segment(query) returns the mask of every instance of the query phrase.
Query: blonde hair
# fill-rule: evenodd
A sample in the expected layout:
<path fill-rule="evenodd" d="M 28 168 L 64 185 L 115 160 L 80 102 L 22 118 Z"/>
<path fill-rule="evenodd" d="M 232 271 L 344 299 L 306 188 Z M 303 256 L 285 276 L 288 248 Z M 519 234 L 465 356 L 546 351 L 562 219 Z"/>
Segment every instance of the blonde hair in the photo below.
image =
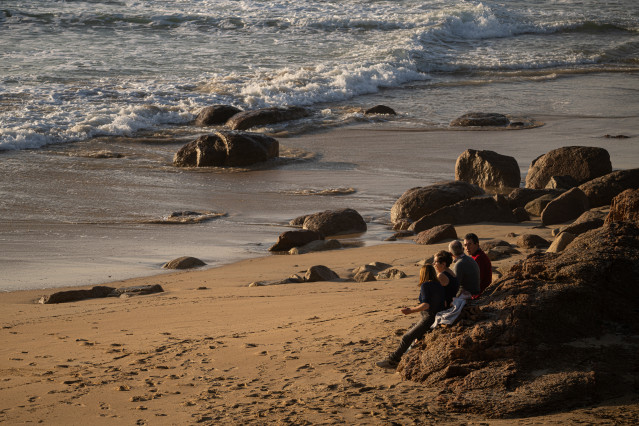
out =
<path fill-rule="evenodd" d="M 435 269 L 433 265 L 431 264 L 425 264 L 420 270 L 420 278 L 418 286 L 428 281 L 432 281 L 437 280 L 437 274 Z"/>

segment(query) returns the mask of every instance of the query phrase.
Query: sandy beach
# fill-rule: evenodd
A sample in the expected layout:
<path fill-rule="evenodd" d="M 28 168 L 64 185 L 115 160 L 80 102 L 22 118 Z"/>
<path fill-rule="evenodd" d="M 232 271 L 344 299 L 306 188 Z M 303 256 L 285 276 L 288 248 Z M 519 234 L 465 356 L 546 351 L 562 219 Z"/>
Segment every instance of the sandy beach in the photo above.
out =
<path fill-rule="evenodd" d="M 580 423 L 633 424 L 639 419 L 637 394 L 591 406 L 527 419 L 496 420 L 445 412 L 434 403 L 439 390 L 405 380 L 374 365 L 397 344 L 400 335 L 416 318 L 399 314 L 399 308 L 416 302 L 418 263 L 447 246 L 447 242 L 424 246 L 410 240 L 301 255 L 270 255 L 203 270 L 161 274 L 109 283 L 113 287 L 160 284 L 165 293 L 127 298 L 96 299 L 56 305 L 37 305 L 38 297 L 52 293 L 54 289 L 19 291 L 0 294 L 0 320 L 3 345 L 0 349 L 0 423 L 92 424 L 232 424 L 237 423 L 328 424 L 347 423 L 380 424 L 439 423 L 489 424 Z M 475 231 L 482 241 L 499 238 L 515 244 L 515 235 L 532 232 L 552 241 L 551 228 L 541 227 L 538 219 L 516 224 L 486 223 L 456 226 L 458 236 Z M 544 145 L 560 144 L 567 129 L 559 131 L 552 127 L 516 132 L 431 132 L 428 137 L 448 137 L 468 146 L 478 140 L 504 146 L 510 137 L 524 143 L 549 130 L 560 136 Z M 346 280 L 353 269 L 372 262 L 386 262 L 408 274 L 404 279 L 358 283 Z M 339 281 L 248 287 L 251 282 L 279 280 L 304 271 L 314 265 L 327 265 L 343 279 Z M 522 248 L 519 254 L 493 262 L 495 277 L 531 252 Z M 637 133 L 631 122 L 622 118 L 601 132 Z M 628 160 L 624 153 L 635 140 L 631 139 L 611 154 L 614 167 Z M 617 142 L 592 135 L 589 144 Z"/>

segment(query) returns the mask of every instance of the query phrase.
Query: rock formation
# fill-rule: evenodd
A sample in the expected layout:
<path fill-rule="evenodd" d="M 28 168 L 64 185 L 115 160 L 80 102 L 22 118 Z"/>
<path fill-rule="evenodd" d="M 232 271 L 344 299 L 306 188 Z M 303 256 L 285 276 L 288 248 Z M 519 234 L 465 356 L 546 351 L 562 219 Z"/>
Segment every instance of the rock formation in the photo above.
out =
<path fill-rule="evenodd" d="M 242 167 L 266 161 L 279 155 L 279 144 L 276 139 L 257 133 L 225 131 L 219 131 L 212 134 L 202 136 L 182 147 L 174 156 L 173 165 L 180 167 Z"/>
<path fill-rule="evenodd" d="M 538 189 L 545 188 L 552 176 L 571 176 L 580 184 L 609 173 L 612 171 L 609 153 L 603 148 L 579 146 L 570 146 L 568 147 L 562 147 L 548 152 L 532 161 L 527 174 L 525 187 L 528 188 Z"/>
<path fill-rule="evenodd" d="M 407 190 L 394 204 L 391 209 L 391 222 L 395 223 L 403 219 L 414 221 L 418 220 L 422 217 L 443 207 L 451 205 L 459 201 L 475 196 L 484 194 L 484 191 L 476 185 L 465 182 L 457 181 L 447 181 L 438 183 L 424 187 L 417 187 Z"/>
<path fill-rule="evenodd" d="M 464 315 L 458 323 L 449 328 L 439 328 L 425 335 L 423 342 L 404 356 L 399 366 L 400 373 L 405 378 L 440 390 L 436 402 L 442 410 L 473 413 L 489 417 L 524 416 L 571 408 L 635 391 L 639 378 L 639 353 L 634 345 L 625 343 L 636 339 L 639 332 L 639 312 L 635 303 L 639 298 L 639 288 L 636 284 L 639 273 L 639 227 L 629 222 L 614 222 L 580 235 L 561 253 L 536 253 L 512 267 L 510 271 L 491 285 L 478 301 L 476 314 Z M 608 332 L 611 340 L 596 340 Z"/>
<path fill-rule="evenodd" d="M 455 168 L 455 179 L 461 181 L 472 183 L 484 188 L 518 188 L 520 184 L 521 178 L 520 170 L 517 162 L 515 158 L 508 156 L 499 154 L 493 151 L 468 149 L 457 158 Z"/>
<path fill-rule="evenodd" d="M 610 205 L 614 197 L 626 189 L 635 189 L 639 188 L 639 168 L 616 171 L 589 181 L 578 186 L 588 197 L 591 207 L 596 207 Z"/>
<path fill-rule="evenodd" d="M 367 226 L 362 216 L 354 209 L 347 208 L 333 211 L 329 210 L 322 212 L 312 214 L 293 219 L 290 223 L 293 226 L 298 226 L 301 222 L 303 229 L 315 231 L 320 233 L 325 236 L 330 236 L 360 233 L 367 231 Z"/>
<path fill-rule="evenodd" d="M 550 225 L 566 222 L 576 218 L 589 209 L 589 202 L 587 196 L 579 188 L 575 187 L 559 196 L 548 203 L 541 214 L 541 221 L 543 225 Z"/>

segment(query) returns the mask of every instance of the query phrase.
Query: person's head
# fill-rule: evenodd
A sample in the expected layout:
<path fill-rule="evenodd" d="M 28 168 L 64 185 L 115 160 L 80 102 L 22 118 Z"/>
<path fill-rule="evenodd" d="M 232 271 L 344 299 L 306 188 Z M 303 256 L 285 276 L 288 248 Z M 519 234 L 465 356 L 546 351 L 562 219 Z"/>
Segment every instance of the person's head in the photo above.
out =
<path fill-rule="evenodd" d="M 429 264 L 425 264 L 420 270 L 420 280 L 419 285 L 420 285 L 425 282 L 429 281 L 433 281 L 437 279 L 437 274 L 433 265 Z"/>
<path fill-rule="evenodd" d="M 464 248 L 460 240 L 453 240 L 449 245 L 449 250 L 452 254 L 454 257 L 458 257 L 462 255 L 464 252 Z"/>
<path fill-rule="evenodd" d="M 433 263 L 437 272 L 441 272 L 450 266 L 452 262 L 452 255 L 447 251 L 441 249 L 434 257 Z"/>
<path fill-rule="evenodd" d="M 465 235 L 464 240 L 464 247 L 466 251 L 469 255 L 474 255 L 479 249 L 479 240 L 476 234 L 472 233 L 469 233 Z"/>

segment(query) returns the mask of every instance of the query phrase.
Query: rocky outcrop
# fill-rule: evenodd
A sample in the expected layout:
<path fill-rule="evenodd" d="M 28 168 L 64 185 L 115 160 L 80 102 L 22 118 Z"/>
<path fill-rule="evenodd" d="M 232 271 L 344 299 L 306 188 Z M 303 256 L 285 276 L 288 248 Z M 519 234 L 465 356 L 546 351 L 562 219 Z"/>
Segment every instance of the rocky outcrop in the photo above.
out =
<path fill-rule="evenodd" d="M 504 127 L 509 125 L 510 121 L 506 115 L 496 113 L 469 112 L 451 121 L 450 126 L 453 127 L 484 127 L 488 126 L 495 127 Z"/>
<path fill-rule="evenodd" d="M 457 158 L 455 169 L 455 179 L 461 181 L 472 183 L 484 188 L 518 188 L 520 184 L 521 178 L 520 170 L 517 162 L 515 158 L 508 156 L 499 154 L 493 151 L 468 149 Z"/>
<path fill-rule="evenodd" d="M 632 222 L 639 225 L 639 189 L 627 189 L 613 199 L 611 204 L 610 211 L 604 222 L 607 223 L 622 221 Z"/>
<path fill-rule="evenodd" d="M 492 197 L 486 196 L 473 198 L 461 201 L 452 205 L 441 208 L 434 212 L 425 216 L 410 225 L 409 230 L 418 233 L 438 225 L 447 224 L 457 225 L 484 222 L 497 222 L 516 223 L 517 219 L 513 214 L 504 196 L 496 195 Z"/>
<path fill-rule="evenodd" d="M 454 226 L 450 224 L 441 225 L 435 226 L 427 230 L 421 232 L 416 236 L 415 241 L 418 244 L 424 245 L 433 244 L 449 239 L 458 239 L 457 234 Z"/>
<path fill-rule="evenodd" d="M 627 189 L 639 189 L 639 168 L 616 171 L 594 179 L 582 184 L 579 187 L 587 196 L 592 207 L 606 206 L 610 204 L 615 196 Z"/>
<path fill-rule="evenodd" d="M 293 231 L 287 231 L 281 234 L 275 244 L 269 248 L 269 251 L 288 251 L 295 247 L 300 247 L 316 240 L 323 240 L 324 238 L 322 234 L 318 232 L 310 230 L 295 230 Z"/>
<path fill-rule="evenodd" d="M 231 117 L 226 124 L 233 130 L 246 130 L 253 127 L 275 124 L 281 122 L 295 120 L 309 116 L 310 112 L 304 108 L 300 107 L 289 107 L 285 108 L 277 107 L 270 107 L 261 109 L 241 112 Z"/>
<path fill-rule="evenodd" d="M 179 258 L 171 260 L 163 265 L 162 268 L 167 269 L 189 269 L 204 266 L 206 265 L 206 263 L 194 257 L 184 256 Z"/>
<path fill-rule="evenodd" d="M 302 223 L 303 229 L 315 231 L 325 236 L 330 236 L 360 233 L 367 231 L 367 226 L 362 216 L 354 209 L 347 208 L 334 211 L 330 210 L 300 217 L 292 220 L 290 225 Z"/>
<path fill-rule="evenodd" d="M 266 161 L 279 155 L 279 142 L 275 139 L 258 133 L 223 131 L 219 131 L 212 134 L 202 136 L 182 147 L 174 156 L 173 165 L 179 167 L 242 167 Z"/>
<path fill-rule="evenodd" d="M 327 267 L 323 265 L 317 265 L 309 268 L 306 273 L 304 278 L 306 282 L 334 281 L 339 279 L 339 276 L 333 271 Z"/>
<path fill-rule="evenodd" d="M 389 268 L 378 273 L 375 277 L 378 281 L 379 280 L 402 279 L 407 277 L 406 273 L 396 268 Z"/>
<path fill-rule="evenodd" d="M 514 266 L 501 278 L 496 280 L 476 303 L 477 312 L 471 316 L 462 314 L 462 319 L 452 327 L 436 329 L 424 336 L 423 342 L 405 354 L 398 368 L 403 378 L 418 382 L 437 391 L 439 396 L 433 401 L 443 411 L 471 413 L 491 418 L 498 417 L 535 415 L 592 403 L 602 398 L 633 394 L 639 381 L 639 371 L 628 366 L 639 365 L 639 353 L 634 345 L 623 344 L 635 340 L 639 331 L 639 312 L 636 305 L 639 295 L 636 278 L 639 274 L 639 227 L 627 222 L 616 222 L 578 236 L 562 253 L 536 253 Z M 608 333 L 616 338 L 607 341 L 599 338 Z"/>
<path fill-rule="evenodd" d="M 365 114 L 369 115 L 370 114 L 375 114 L 392 115 L 396 115 L 396 114 L 395 110 L 387 106 L 383 105 L 377 105 L 375 106 L 370 108 L 365 111 Z"/>
<path fill-rule="evenodd" d="M 545 188 L 552 176 L 571 176 L 580 184 L 604 175 L 610 173 L 612 170 L 609 153 L 603 148 L 579 146 L 570 146 L 556 149 L 549 152 L 539 157 L 532 161 L 527 174 L 524 187 L 538 189 Z"/>
<path fill-rule="evenodd" d="M 391 222 L 396 223 L 404 219 L 415 221 L 426 215 L 432 213 L 441 208 L 475 196 L 484 194 L 484 191 L 476 185 L 460 181 L 449 181 L 438 183 L 424 187 L 417 187 L 407 190 L 394 204 L 391 209 Z"/>
<path fill-rule="evenodd" d="M 193 123 L 197 126 L 203 126 L 220 125 L 225 123 L 233 116 L 241 112 L 241 109 L 228 105 L 213 105 L 201 109 Z"/>
<path fill-rule="evenodd" d="M 547 204 L 541 214 L 541 221 L 543 225 L 549 225 L 567 222 L 576 218 L 589 209 L 589 204 L 587 196 L 579 188 L 575 187 L 557 197 Z"/>
<path fill-rule="evenodd" d="M 115 289 L 107 296 L 112 297 L 128 297 L 141 295 L 145 295 L 164 292 L 163 288 L 158 284 L 152 285 L 144 285 L 124 287 Z"/>

